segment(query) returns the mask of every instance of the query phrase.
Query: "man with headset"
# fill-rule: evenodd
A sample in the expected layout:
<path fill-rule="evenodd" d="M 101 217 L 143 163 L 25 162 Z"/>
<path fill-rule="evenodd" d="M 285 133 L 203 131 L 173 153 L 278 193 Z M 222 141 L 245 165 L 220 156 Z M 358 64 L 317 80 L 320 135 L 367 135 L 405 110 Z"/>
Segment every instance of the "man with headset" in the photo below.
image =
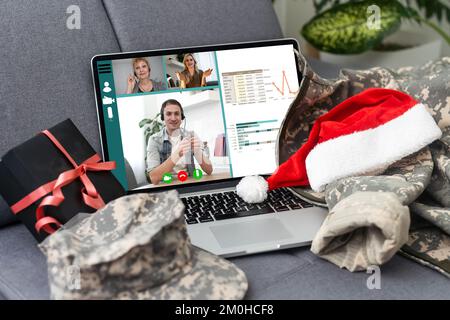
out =
<path fill-rule="evenodd" d="M 153 184 L 158 184 L 165 173 L 176 173 L 182 170 L 187 172 L 189 176 L 192 176 L 195 169 L 194 157 L 199 164 L 202 170 L 209 175 L 213 172 L 212 165 L 208 157 L 203 153 L 201 140 L 193 132 L 189 132 L 181 128 L 181 123 L 185 118 L 182 106 L 176 99 L 170 99 L 163 102 L 161 109 L 161 120 L 165 122 L 162 130 L 152 135 L 149 139 L 147 145 L 146 168 L 146 174 L 149 181 Z"/>

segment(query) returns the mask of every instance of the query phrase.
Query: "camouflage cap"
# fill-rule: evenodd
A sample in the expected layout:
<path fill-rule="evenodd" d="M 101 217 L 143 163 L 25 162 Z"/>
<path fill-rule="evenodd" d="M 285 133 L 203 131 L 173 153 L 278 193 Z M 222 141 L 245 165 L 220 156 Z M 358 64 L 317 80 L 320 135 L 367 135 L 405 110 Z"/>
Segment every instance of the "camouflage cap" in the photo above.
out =
<path fill-rule="evenodd" d="M 49 280 L 52 299 L 240 299 L 244 297 L 248 286 L 245 274 L 230 262 L 191 245 L 183 215 L 184 207 L 175 190 L 163 193 L 151 194 L 137 194 L 123 197 L 111 202 L 93 215 L 80 214 L 70 221 L 66 225 L 40 244 L 40 248 L 47 255 Z"/>

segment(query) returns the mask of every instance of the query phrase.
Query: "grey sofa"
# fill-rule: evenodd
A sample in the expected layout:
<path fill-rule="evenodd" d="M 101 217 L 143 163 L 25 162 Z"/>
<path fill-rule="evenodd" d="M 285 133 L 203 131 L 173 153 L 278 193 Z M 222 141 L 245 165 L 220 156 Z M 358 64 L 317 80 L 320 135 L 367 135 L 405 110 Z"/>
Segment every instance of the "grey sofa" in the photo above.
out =
<path fill-rule="evenodd" d="M 0 128 L 0 155 L 10 148 L 24 141 L 39 131 L 69 117 L 73 120 L 95 148 L 100 151 L 99 137 L 90 69 L 90 58 L 97 53 L 127 51 L 276 38 L 283 37 L 270 0 L 126 0 L 76 0 L 81 10 L 81 29 L 70 30 L 65 25 L 70 13 L 65 12 L 73 0 L 2 0 L 0 4 Z M 446 278 L 434 271 L 397 255 L 381 269 L 381 289 L 369 290 L 366 284 L 370 275 L 365 273 L 350 273 L 316 257 L 306 247 L 232 259 L 247 275 L 249 283 L 248 299 L 314 299 L 318 298 L 357 299 L 402 299 L 413 298 L 436 299 L 450 297 L 450 287 Z M 35 241 L 26 229 L 14 219 L 4 201 L 0 197 L 0 299 L 49 299 L 49 292 L 45 258 L 38 249 Z M 322 75 L 330 77 L 337 75 L 338 68 L 312 60 L 311 65 Z"/>

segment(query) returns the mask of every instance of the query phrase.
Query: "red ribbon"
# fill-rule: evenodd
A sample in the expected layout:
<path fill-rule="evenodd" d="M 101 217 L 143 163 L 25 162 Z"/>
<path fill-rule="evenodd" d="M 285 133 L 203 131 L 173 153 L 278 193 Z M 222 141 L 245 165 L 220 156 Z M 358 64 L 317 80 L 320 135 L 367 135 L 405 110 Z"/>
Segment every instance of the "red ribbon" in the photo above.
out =
<path fill-rule="evenodd" d="M 45 216 L 45 206 L 51 206 L 58 207 L 65 199 L 61 189 L 79 178 L 83 185 L 81 192 L 84 203 L 90 207 L 97 210 L 103 207 L 105 204 L 92 182 L 87 175 L 87 171 L 109 171 L 116 168 L 116 164 L 112 161 L 99 163 L 101 160 L 100 156 L 96 154 L 89 158 L 79 165 L 74 160 L 48 129 L 41 132 L 46 135 L 63 154 L 67 158 L 74 168 L 61 173 L 56 180 L 49 182 L 35 190 L 16 203 L 10 208 L 15 215 L 20 212 L 47 194 L 53 193 L 47 196 L 41 201 L 36 210 L 36 221 L 35 228 L 38 233 L 43 229 L 49 234 L 54 233 L 62 224 L 53 217 Z M 56 229 L 51 226 L 52 224 L 56 226 Z"/>

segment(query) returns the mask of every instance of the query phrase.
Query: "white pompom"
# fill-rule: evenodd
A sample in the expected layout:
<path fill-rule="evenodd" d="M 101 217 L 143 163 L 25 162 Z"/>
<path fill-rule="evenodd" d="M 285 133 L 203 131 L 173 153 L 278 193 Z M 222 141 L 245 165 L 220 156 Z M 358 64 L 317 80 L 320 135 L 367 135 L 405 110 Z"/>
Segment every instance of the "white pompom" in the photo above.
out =
<path fill-rule="evenodd" d="M 236 187 L 236 192 L 245 202 L 250 203 L 259 203 L 264 201 L 267 197 L 268 187 L 268 183 L 263 177 L 259 176 L 247 176 L 240 181 Z"/>

